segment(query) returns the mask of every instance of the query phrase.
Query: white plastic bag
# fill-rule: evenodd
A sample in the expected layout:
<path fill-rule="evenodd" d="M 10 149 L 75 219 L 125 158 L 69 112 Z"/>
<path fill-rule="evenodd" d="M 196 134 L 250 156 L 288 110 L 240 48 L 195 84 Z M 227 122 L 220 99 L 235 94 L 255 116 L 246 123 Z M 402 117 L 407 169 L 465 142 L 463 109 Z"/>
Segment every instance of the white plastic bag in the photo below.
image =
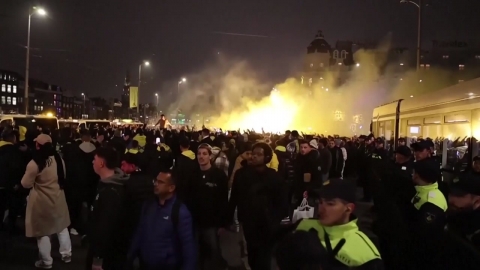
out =
<path fill-rule="evenodd" d="M 292 219 L 292 223 L 296 223 L 298 221 L 302 219 L 306 219 L 313 218 L 314 216 L 314 208 L 308 205 L 308 202 L 306 198 L 305 197 L 302 201 L 302 202 L 298 208 L 294 210 L 294 211 Z"/>

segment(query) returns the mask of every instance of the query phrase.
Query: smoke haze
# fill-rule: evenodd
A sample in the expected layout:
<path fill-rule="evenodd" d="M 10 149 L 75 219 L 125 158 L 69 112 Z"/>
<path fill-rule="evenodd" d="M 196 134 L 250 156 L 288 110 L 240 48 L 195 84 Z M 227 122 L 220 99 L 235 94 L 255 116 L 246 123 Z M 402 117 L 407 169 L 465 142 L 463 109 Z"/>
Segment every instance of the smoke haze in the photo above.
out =
<path fill-rule="evenodd" d="M 429 72 L 429 76 L 412 71 L 399 71 L 399 63 L 387 65 L 387 57 L 390 46 L 390 37 L 388 37 L 374 50 L 359 50 L 355 52 L 354 59 L 358 65 L 351 66 L 351 71 L 339 73 L 334 67 L 324 75 L 324 80 L 310 85 L 306 79 L 302 85 L 300 75 L 287 79 L 281 83 L 275 85 L 264 83 L 261 78 L 261 74 L 244 61 L 230 60 L 224 57 L 195 74 L 188 75 L 188 89 L 180 92 L 178 102 L 171 105 L 169 112 L 176 111 L 179 107 L 184 114 L 198 117 L 189 117 L 198 128 L 203 124 L 210 128 L 221 128 L 225 130 L 252 129 L 259 131 L 263 129 L 267 132 L 283 132 L 288 129 L 306 133 L 350 135 L 368 134 L 373 108 L 401 98 L 405 99 L 422 94 L 423 84 L 428 84 L 427 90 L 446 84 L 442 80 L 448 79 L 448 73 L 443 71 Z M 338 87 L 333 84 L 340 75 L 344 83 Z"/>

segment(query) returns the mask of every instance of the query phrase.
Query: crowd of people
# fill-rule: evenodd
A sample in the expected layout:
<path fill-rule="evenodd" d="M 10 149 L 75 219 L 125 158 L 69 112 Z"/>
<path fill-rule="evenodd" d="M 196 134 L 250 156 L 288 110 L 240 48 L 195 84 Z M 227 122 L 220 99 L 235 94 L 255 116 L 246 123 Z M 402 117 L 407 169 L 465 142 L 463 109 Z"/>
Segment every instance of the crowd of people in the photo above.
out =
<path fill-rule="evenodd" d="M 238 131 L 211 131 L 205 128 L 197 132 L 189 129 L 173 130 L 166 127 L 164 117 L 159 128 L 136 128 L 122 127 L 48 130 L 38 126 L 32 143 L 26 140 L 17 127 L 3 127 L 0 146 L 0 214 L 8 213 L 2 223 L 2 246 L 7 248 L 8 236 L 19 232 L 18 216 L 25 218 L 25 236 L 36 238 L 40 259 L 34 263 L 37 268 L 51 269 L 53 264 L 50 235 L 57 234 L 63 263 L 70 263 L 73 255 L 71 235 L 79 236 L 88 250 L 85 267 L 93 270 L 142 269 L 189 270 L 198 269 L 236 269 L 223 258 L 219 238 L 229 230 L 242 235 L 242 256 L 248 259 L 247 267 L 253 270 L 278 270 L 374 269 L 475 269 L 480 261 L 480 158 L 473 158 L 473 165 L 463 171 L 450 183 L 443 181 L 439 163 L 430 140 L 421 140 L 409 146 L 400 138 L 396 148 L 385 149 L 386 141 L 373 135 L 346 138 L 300 134 L 294 130 L 281 135 Z M 355 216 L 361 202 L 368 206 L 364 220 Z M 308 211 L 307 218 L 296 220 L 299 211 Z M 357 186 L 363 187 L 363 198 L 357 198 Z"/>

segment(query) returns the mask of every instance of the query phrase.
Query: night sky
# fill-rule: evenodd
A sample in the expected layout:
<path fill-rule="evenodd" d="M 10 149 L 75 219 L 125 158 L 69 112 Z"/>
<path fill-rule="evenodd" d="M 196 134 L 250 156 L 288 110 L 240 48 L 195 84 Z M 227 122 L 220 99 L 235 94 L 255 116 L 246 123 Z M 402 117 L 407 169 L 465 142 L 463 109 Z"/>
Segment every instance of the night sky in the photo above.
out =
<path fill-rule="evenodd" d="M 48 18 L 34 17 L 32 24 L 31 47 L 35 49 L 31 53 L 31 77 L 62 86 L 78 94 L 84 92 L 91 96 L 102 95 L 110 97 L 119 97 L 127 68 L 131 71 L 132 84 L 136 84 L 138 77 L 138 66 L 143 59 L 151 61 L 151 66 L 141 73 L 146 82 L 141 95 L 141 102 L 154 98 L 152 93 L 166 91 L 180 78 L 199 71 L 207 65 L 215 62 L 219 52 L 224 56 L 249 62 L 255 70 L 259 70 L 267 81 L 274 83 L 282 81 L 298 69 L 307 46 L 318 30 L 323 30 L 326 39 L 332 44 L 337 40 L 376 41 L 392 32 L 395 45 L 414 47 L 416 42 L 417 8 L 409 4 L 400 4 L 398 0 L 136 0 L 46 0 L 40 1 L 2 0 L 0 6 L 0 68 L 24 73 L 28 14 L 28 6 L 37 3 L 48 11 Z M 432 39 L 465 41 L 478 38 L 480 0 L 430 0 L 424 16 L 424 44 L 429 48 Z M 268 38 L 225 35 L 217 34 L 213 32 L 224 32 L 268 36 Z"/>

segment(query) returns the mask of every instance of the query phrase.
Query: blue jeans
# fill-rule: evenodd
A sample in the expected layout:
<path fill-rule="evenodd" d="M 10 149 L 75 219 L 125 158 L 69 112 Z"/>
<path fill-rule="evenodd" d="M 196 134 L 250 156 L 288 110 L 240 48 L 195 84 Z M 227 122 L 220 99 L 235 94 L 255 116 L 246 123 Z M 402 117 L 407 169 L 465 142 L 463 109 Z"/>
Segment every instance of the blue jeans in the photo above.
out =
<path fill-rule="evenodd" d="M 220 247 L 218 232 L 218 228 L 198 228 L 199 250 L 199 257 L 200 269 L 219 270 L 223 270 L 228 266 L 222 255 Z"/>

